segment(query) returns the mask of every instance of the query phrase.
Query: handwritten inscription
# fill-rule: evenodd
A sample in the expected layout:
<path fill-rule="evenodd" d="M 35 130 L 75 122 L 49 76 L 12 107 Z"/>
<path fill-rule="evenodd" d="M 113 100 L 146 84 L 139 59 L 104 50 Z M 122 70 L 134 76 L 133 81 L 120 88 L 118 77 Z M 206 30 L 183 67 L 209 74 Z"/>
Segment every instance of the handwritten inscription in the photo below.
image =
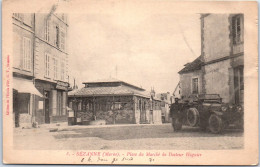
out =
<path fill-rule="evenodd" d="M 91 152 L 80 151 L 76 152 L 67 152 L 66 155 L 68 156 L 72 156 L 81 157 L 80 160 L 81 163 L 91 163 L 110 164 L 131 163 L 131 161 L 138 160 L 138 158 L 142 158 L 142 161 L 146 161 L 148 163 L 152 163 L 150 164 L 156 163 L 157 160 L 164 157 L 179 158 L 197 158 L 202 156 L 202 154 L 201 153 L 193 152 L 186 152 L 182 153 L 176 152 L 161 152 L 157 151 L 153 152 L 154 151 L 142 152 L 130 152 L 132 151 L 124 152 L 116 152 L 108 151 L 102 152 L 96 151 L 98 152 Z"/>

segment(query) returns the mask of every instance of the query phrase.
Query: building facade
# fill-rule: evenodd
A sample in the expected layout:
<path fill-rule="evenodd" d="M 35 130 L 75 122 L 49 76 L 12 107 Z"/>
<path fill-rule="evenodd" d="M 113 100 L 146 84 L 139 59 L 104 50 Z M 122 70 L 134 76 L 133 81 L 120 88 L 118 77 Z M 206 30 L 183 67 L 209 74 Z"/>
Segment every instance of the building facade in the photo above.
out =
<path fill-rule="evenodd" d="M 161 124 L 161 117 L 160 100 L 155 97 L 151 98 L 151 94 L 143 89 L 128 83 L 115 79 L 110 79 L 105 80 L 92 82 L 86 82 L 84 88 L 74 90 L 70 92 L 68 99 L 69 107 L 75 111 L 75 117 L 79 120 L 84 124 L 88 124 L 88 122 L 95 120 L 105 120 L 107 124 L 129 124 L 150 123 Z"/>
<path fill-rule="evenodd" d="M 203 56 L 200 56 L 193 61 L 193 62 L 185 64 L 184 66 L 185 66 L 180 72 L 179 70 L 180 78 L 180 84 L 179 82 L 180 91 L 176 93 L 180 93 L 180 97 L 186 99 L 190 97 L 191 96 L 197 96 L 198 94 L 202 94 L 202 79 L 203 74 L 201 68 L 203 64 L 202 57 Z"/>
<path fill-rule="evenodd" d="M 13 69 L 13 106 L 15 126 L 29 126 L 33 123 L 48 123 L 62 120 L 61 115 L 65 121 L 66 115 L 66 111 L 68 82 L 67 75 L 68 65 L 67 40 L 67 30 L 68 26 L 67 21 L 67 16 L 64 14 L 57 14 L 53 13 L 47 14 L 30 14 L 14 13 L 13 16 Z"/>
<path fill-rule="evenodd" d="M 199 57 L 191 63 L 186 64 L 184 68 L 179 72 L 180 78 L 181 97 L 185 97 L 200 94 L 219 94 L 221 97 L 224 103 L 243 104 L 244 92 L 244 41 L 244 28 L 243 23 L 244 21 L 243 14 L 201 14 L 201 56 Z"/>
<path fill-rule="evenodd" d="M 231 103 L 242 104 L 244 96 L 244 71 L 243 73 L 244 65 L 244 21 L 243 14 L 202 14 L 201 17 L 201 54 L 203 58 L 204 64 L 202 68 L 204 74 L 203 77 L 202 92 L 209 94 L 217 93 L 223 98 L 223 102 L 227 103 Z"/>
<path fill-rule="evenodd" d="M 31 124 L 32 120 L 33 111 L 34 95 L 39 93 L 38 95 L 41 96 L 41 94 L 36 90 L 35 94 L 31 91 L 36 89 L 33 82 L 34 77 L 33 62 L 33 54 L 34 32 L 34 27 L 33 14 L 22 14 L 14 13 L 12 17 L 13 29 L 13 71 L 13 111 L 14 121 L 15 127 L 24 126 Z M 29 89 L 29 91 L 27 87 L 31 87 L 31 90 Z"/>
<path fill-rule="evenodd" d="M 68 81 L 68 61 L 67 42 L 68 20 L 67 15 L 54 13 L 52 14 L 35 14 L 35 36 L 36 34 L 35 43 L 34 55 L 35 65 L 35 85 L 38 90 L 45 96 L 42 102 L 40 98 L 37 102 L 44 106 L 42 106 L 36 110 L 36 122 L 43 123 L 58 122 L 63 121 L 67 121 L 67 114 L 66 110 L 67 102 L 67 91 L 69 86 Z"/>

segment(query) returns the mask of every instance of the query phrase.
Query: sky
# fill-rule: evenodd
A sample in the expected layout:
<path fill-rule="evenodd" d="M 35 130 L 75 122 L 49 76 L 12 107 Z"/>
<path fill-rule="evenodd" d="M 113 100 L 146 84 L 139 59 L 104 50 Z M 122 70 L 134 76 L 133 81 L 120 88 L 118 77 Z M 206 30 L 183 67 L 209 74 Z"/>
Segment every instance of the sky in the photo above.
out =
<path fill-rule="evenodd" d="M 90 81 L 112 77 L 143 88 L 149 91 L 153 86 L 156 93 L 170 92 L 172 94 L 179 81 L 179 76 L 178 72 L 184 67 L 183 65 L 196 59 L 200 54 L 200 14 L 190 14 L 158 13 L 140 10 L 131 11 L 124 8 L 108 13 L 69 14 L 69 68 L 70 83 L 73 84 L 73 78 L 75 78 L 76 82 L 79 87 L 83 87 L 82 82 Z"/>

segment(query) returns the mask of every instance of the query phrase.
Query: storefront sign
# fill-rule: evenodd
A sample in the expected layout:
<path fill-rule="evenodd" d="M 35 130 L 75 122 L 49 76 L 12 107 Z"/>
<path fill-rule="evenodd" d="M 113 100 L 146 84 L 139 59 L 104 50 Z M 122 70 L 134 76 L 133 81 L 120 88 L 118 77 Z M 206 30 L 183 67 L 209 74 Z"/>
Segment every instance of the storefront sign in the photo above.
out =
<path fill-rule="evenodd" d="M 56 89 L 67 90 L 69 86 L 69 84 L 65 82 L 58 81 L 56 87 Z"/>

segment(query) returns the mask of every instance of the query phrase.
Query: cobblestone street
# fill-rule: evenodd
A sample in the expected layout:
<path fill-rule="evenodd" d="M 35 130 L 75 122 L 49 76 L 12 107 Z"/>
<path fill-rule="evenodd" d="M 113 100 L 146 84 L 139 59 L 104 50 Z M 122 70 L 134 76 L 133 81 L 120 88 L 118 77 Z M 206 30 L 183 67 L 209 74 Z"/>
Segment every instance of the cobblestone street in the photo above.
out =
<path fill-rule="evenodd" d="M 98 149 L 111 150 L 121 149 L 138 150 L 146 149 L 155 150 L 195 150 L 204 149 L 208 150 L 229 149 L 239 149 L 243 148 L 243 131 L 236 129 L 227 129 L 221 134 L 212 134 L 209 132 L 203 132 L 198 128 L 183 127 L 183 130 L 179 132 L 173 132 L 172 128 L 170 124 L 165 124 L 161 125 L 116 125 L 94 126 L 69 126 L 65 125 L 57 126 L 45 126 L 35 129 L 14 129 L 14 149 L 23 149 L 58 150 L 62 149 L 83 150 L 100 150 Z M 50 132 L 51 129 L 55 132 Z"/>

